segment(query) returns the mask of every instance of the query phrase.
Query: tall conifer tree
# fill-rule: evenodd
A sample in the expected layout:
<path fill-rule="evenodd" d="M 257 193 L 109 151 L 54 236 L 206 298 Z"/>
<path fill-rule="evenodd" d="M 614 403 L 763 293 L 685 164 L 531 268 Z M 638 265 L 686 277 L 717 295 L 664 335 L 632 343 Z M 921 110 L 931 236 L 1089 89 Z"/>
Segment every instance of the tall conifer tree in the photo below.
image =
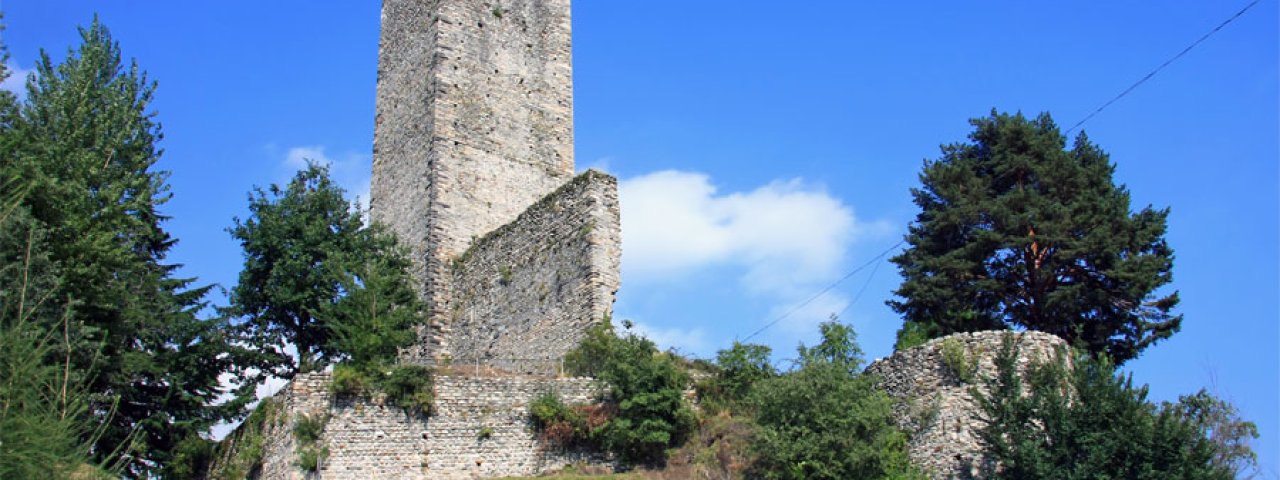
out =
<path fill-rule="evenodd" d="M 2 173 L 28 185 L 20 205 L 43 232 L 47 257 L 59 274 L 54 299 L 74 304 L 65 334 L 74 368 L 87 375 L 83 383 L 94 399 L 92 410 L 107 427 L 93 436 L 92 454 L 104 462 L 114 457 L 127 458 L 124 475 L 144 478 L 158 473 L 158 467 L 171 460 L 177 443 L 207 430 L 213 423 L 238 415 L 245 398 L 213 405 L 224 390 L 217 377 L 232 368 L 236 349 L 229 344 L 224 320 L 199 318 L 208 287 L 192 287 L 194 279 L 175 278 L 176 266 L 163 261 L 175 242 L 161 226 L 165 218 L 158 209 L 169 197 L 166 174 L 154 168 L 162 153 L 155 145 L 163 138 L 150 106 L 155 86 L 135 63 L 123 64 L 119 47 L 98 20 L 80 31 L 82 43 L 57 65 L 42 51 L 36 74 L 27 84 L 27 97 L 4 136 L 6 160 Z"/>
<path fill-rule="evenodd" d="M 1069 150 L 1064 137 L 1047 113 L 1034 119 L 993 112 L 990 117 L 974 119 L 970 142 L 942 146 L 942 158 L 926 162 L 920 177 L 922 187 L 911 191 L 920 211 L 906 238 L 910 246 L 894 259 L 905 279 L 889 305 L 904 316 L 909 328 L 925 330 L 934 337 L 956 332 L 1017 327 L 1057 334 L 1074 345 L 1121 362 L 1134 358 L 1146 347 L 1177 332 L 1183 317 L 1170 313 L 1179 300 L 1176 292 L 1160 295 L 1156 291 L 1170 282 L 1173 252 L 1164 239 L 1168 210 L 1148 207 L 1131 213 L 1128 189 L 1111 181 L 1115 168 L 1107 155 L 1081 132 Z"/>

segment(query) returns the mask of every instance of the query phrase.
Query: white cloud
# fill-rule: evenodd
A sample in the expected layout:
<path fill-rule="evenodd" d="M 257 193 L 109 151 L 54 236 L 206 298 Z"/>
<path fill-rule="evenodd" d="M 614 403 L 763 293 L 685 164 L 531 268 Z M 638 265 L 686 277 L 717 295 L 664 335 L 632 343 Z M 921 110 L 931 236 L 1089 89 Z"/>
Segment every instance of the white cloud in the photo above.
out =
<path fill-rule="evenodd" d="M 28 76 L 35 73 L 35 69 L 24 69 L 14 62 L 10 61 L 5 65 L 8 70 L 9 76 L 0 83 L 0 89 L 14 93 L 20 99 L 25 98 L 26 92 L 26 83 Z"/>
<path fill-rule="evenodd" d="M 283 167 L 287 170 L 286 177 L 292 177 L 293 173 L 306 167 L 308 160 L 329 167 L 331 178 L 346 191 L 349 198 L 358 199 L 361 210 L 367 210 L 369 203 L 371 171 L 371 156 L 366 153 L 347 152 L 341 155 L 331 156 L 326 153 L 326 148 L 322 145 L 299 146 L 288 149 L 284 156 Z"/>
<path fill-rule="evenodd" d="M 851 242 L 868 232 L 882 230 L 878 225 L 857 222 L 852 209 L 820 188 L 796 179 L 772 182 L 749 192 L 719 194 L 705 174 L 668 170 L 624 180 L 620 186 L 623 229 L 623 269 L 628 280 L 643 282 L 668 278 L 715 266 L 732 266 L 742 268 L 740 279 L 749 291 L 791 297 L 810 292 L 814 283 L 830 280 L 842 265 Z"/>
<path fill-rule="evenodd" d="M 775 338 L 795 339 L 813 333 L 816 325 L 848 307 L 850 299 L 840 288 L 813 297 L 845 273 L 850 249 L 861 238 L 891 233 L 892 229 L 886 222 L 865 222 L 855 217 L 853 209 L 821 188 L 798 179 L 774 181 L 749 191 L 720 193 L 705 174 L 668 170 L 626 179 L 620 183 L 624 285 L 633 292 L 700 274 L 733 275 L 743 298 L 754 298 L 771 305 L 764 316 L 748 330 L 736 332 L 745 336 L 772 321 L 779 320 L 764 335 Z M 673 346 L 685 351 L 703 351 L 709 348 L 699 328 L 641 325 L 639 330 L 662 345 Z"/>

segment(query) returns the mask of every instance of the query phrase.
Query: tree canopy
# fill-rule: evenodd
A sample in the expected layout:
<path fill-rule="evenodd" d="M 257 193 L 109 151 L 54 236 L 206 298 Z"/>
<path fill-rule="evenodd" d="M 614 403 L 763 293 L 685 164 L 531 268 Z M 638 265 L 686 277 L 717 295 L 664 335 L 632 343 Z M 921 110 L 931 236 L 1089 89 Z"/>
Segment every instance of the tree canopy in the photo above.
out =
<path fill-rule="evenodd" d="M 1258 435 L 1255 424 L 1239 419 L 1233 406 L 1203 391 L 1180 398 L 1178 402 L 1155 404 L 1147 400 L 1147 386 L 1134 387 L 1132 378 L 1119 374 L 1109 360 L 1080 356 L 1069 361 L 1065 352 L 1047 363 L 1032 364 L 1024 378 L 1018 371 L 1019 353 L 1012 336 L 1007 336 L 995 359 L 996 376 L 988 380 L 989 395 L 975 389 L 979 418 L 986 424 L 978 433 L 993 463 L 986 465 L 988 478 L 1007 479 L 1037 478 L 1042 479 L 1114 478 L 1137 479 L 1232 479 L 1256 467 L 1256 457 L 1247 443 Z"/>
<path fill-rule="evenodd" d="M 326 167 L 311 163 L 287 184 L 256 189 L 250 198 L 250 217 L 244 220 L 236 219 L 229 233 L 243 245 L 245 262 L 237 285 L 232 289 L 229 313 L 242 319 L 238 329 L 262 355 L 259 365 L 265 372 L 290 379 L 295 373 L 317 370 L 334 361 L 346 359 L 362 365 L 392 362 L 398 350 L 414 340 L 412 327 L 425 311 L 415 294 L 408 272 L 409 262 L 390 233 L 376 225 L 366 226 L 359 210 L 344 198 L 344 191 L 331 180 Z M 289 357 L 288 346 L 296 348 L 297 362 Z"/>
<path fill-rule="evenodd" d="M 166 173 L 154 168 L 162 153 L 157 144 L 163 136 L 150 106 L 156 86 L 135 63 L 125 64 L 107 29 L 96 20 L 81 32 L 81 44 L 56 64 L 42 51 L 35 75 L 27 79 L 27 99 L 4 113 L 2 178 L 21 186 L 6 193 L 14 212 L 5 222 L 10 235 L 28 239 L 25 252 L 36 252 L 48 265 L 43 283 L 6 282 L 6 296 L 46 299 L 45 308 L 54 308 L 59 314 L 17 315 L 5 321 L 25 323 L 32 333 L 56 334 L 59 342 L 38 344 L 32 350 L 60 368 L 62 385 L 57 396 L 70 400 L 69 391 L 82 388 L 88 399 L 79 413 L 99 416 L 86 424 L 103 423 L 103 428 L 75 430 L 96 463 L 121 463 L 123 476 L 153 477 L 172 459 L 178 444 L 241 412 L 246 395 L 227 402 L 219 398 L 227 393 L 218 376 L 233 370 L 238 348 L 229 343 L 225 320 L 200 316 L 208 286 L 194 286 L 194 280 L 175 277 L 177 266 L 164 261 L 175 242 L 163 228 L 159 208 L 169 197 Z"/>
<path fill-rule="evenodd" d="M 888 305 L 906 317 L 904 331 L 925 331 L 931 338 L 958 332 L 1016 327 L 1053 333 L 1095 354 L 1106 354 L 1119 363 L 1135 358 L 1145 348 L 1179 331 L 1182 316 L 1170 313 L 1178 302 L 1177 292 L 1162 294 L 1157 291 L 1171 281 L 1173 252 L 1164 239 L 1168 210 L 1146 207 L 1132 213 L 1128 189 L 1113 182 L 1114 167 L 1106 153 L 1081 132 L 1071 147 L 1047 113 L 1034 118 L 993 112 L 989 117 L 973 119 L 969 142 L 943 145 L 941 158 L 926 161 L 920 179 L 922 186 L 911 193 L 920 210 L 907 235 L 908 249 L 892 259 L 905 279 Z"/>
<path fill-rule="evenodd" d="M 875 388 L 875 378 L 860 373 L 863 358 L 852 327 L 832 321 L 820 325 L 822 341 L 814 347 L 799 346 L 798 368 L 780 375 L 761 379 L 754 384 L 747 399 L 756 427 L 751 447 L 757 458 L 751 469 L 753 477 L 770 479 L 923 478 L 908 462 L 906 434 L 896 428 L 892 420 L 892 399 L 885 393 Z"/>

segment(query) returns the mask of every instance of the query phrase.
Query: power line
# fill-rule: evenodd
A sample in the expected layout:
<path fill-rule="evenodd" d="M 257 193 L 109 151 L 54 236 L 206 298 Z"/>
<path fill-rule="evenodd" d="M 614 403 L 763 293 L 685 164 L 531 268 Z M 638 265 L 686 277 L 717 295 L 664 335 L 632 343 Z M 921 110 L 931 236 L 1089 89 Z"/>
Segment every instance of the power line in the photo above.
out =
<path fill-rule="evenodd" d="M 855 304 L 856 304 L 861 297 L 867 290 L 875 276 L 882 262 L 876 262 L 866 280 L 850 302 L 839 312 L 834 315 L 833 318 L 839 318 Z"/>
<path fill-rule="evenodd" d="M 845 275 L 803 302 L 797 305 L 769 323 L 765 325 L 743 339 L 742 342 L 746 342 L 812 302 L 862 270 L 877 263 L 881 259 L 906 242 L 901 240 L 882 252 L 867 262 L 854 269 Z"/>
<path fill-rule="evenodd" d="M 1160 71 L 1187 53 L 1195 47 L 1236 19 L 1262 0 L 1254 0 L 1242 9 L 1191 44 L 1174 56 L 1166 61 L 1116 96 L 1099 107 L 1094 111 L 1068 129 L 1065 133 L 1069 134 L 1076 129 L 1106 108 L 1126 95 L 1151 78 Z"/>

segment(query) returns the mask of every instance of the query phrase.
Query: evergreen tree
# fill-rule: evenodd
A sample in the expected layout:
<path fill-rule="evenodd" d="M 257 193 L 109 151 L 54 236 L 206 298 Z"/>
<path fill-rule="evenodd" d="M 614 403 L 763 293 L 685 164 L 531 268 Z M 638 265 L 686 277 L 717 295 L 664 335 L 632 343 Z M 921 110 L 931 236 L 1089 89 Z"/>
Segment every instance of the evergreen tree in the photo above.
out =
<path fill-rule="evenodd" d="M 1081 132 L 1070 149 L 1065 149 L 1065 139 L 1047 113 L 1035 119 L 993 112 L 990 117 L 973 119 L 971 142 L 943 146 L 940 159 L 925 162 L 920 188 L 911 192 L 921 210 L 907 235 L 908 249 L 893 259 L 905 279 L 896 293 L 901 299 L 887 302 L 909 322 L 903 331 L 924 331 L 932 338 L 958 332 L 1016 327 L 1053 333 L 1095 354 L 1106 354 L 1119 364 L 1137 356 L 1143 349 L 1179 330 L 1182 316 L 1170 314 L 1178 302 L 1177 292 L 1160 296 L 1155 291 L 1170 282 L 1173 252 L 1164 239 L 1168 210 L 1143 209 L 1131 214 L 1128 189 L 1111 181 L 1115 167 L 1107 155 Z"/>
<path fill-rule="evenodd" d="M 236 219 L 229 231 L 243 246 L 245 263 L 238 282 L 231 293 L 229 313 L 244 320 L 239 327 L 246 339 L 264 355 L 258 366 L 265 373 L 290 379 L 296 373 L 317 370 L 337 360 L 349 359 L 363 366 L 392 363 L 398 350 L 413 341 L 412 325 L 418 322 L 423 309 L 414 292 L 407 270 L 409 263 L 392 235 L 378 226 L 365 227 L 359 212 L 344 197 L 344 191 L 330 180 L 327 168 L 313 163 L 297 173 L 287 186 L 273 185 L 266 190 L 259 188 L 250 197 L 250 217 L 245 220 Z M 288 345 L 296 349 L 297 363 L 287 354 Z"/>
<path fill-rule="evenodd" d="M 974 390 L 985 427 L 978 433 L 993 464 L 985 465 L 989 478 L 1014 479 L 1034 478 L 1042 479 L 1118 478 L 1133 479 L 1232 479 L 1255 464 L 1255 456 L 1246 443 L 1257 436 L 1255 425 L 1236 418 L 1234 408 L 1204 392 L 1181 398 L 1179 403 L 1155 405 L 1147 400 L 1147 387 L 1134 387 L 1131 377 L 1120 375 L 1109 361 L 1081 355 L 1068 364 L 1065 354 L 1048 363 L 1031 367 L 1025 382 L 1018 373 L 1018 351 L 1011 335 L 1007 337 L 995 360 L 998 375 L 988 382 L 989 394 Z"/>
<path fill-rule="evenodd" d="M 160 226 L 166 218 L 157 210 L 169 197 L 164 173 L 153 168 L 161 153 L 155 144 L 163 137 L 149 107 L 155 87 L 134 63 L 123 65 L 118 46 L 98 20 L 80 31 L 82 44 L 57 65 L 42 51 L 35 76 L 27 83 L 27 98 L 16 115 L 4 117 L 10 127 L 3 137 L 5 178 L 22 180 L 24 196 L 17 202 L 43 235 L 48 259 L 58 272 L 56 286 L 49 296 L 60 302 L 75 301 L 71 316 L 59 327 L 72 368 L 85 373 L 84 386 L 92 396 L 91 413 L 115 412 L 98 419 L 106 426 L 92 435 L 92 453 L 99 462 L 125 457 L 124 476 L 149 477 L 171 456 L 176 444 L 238 414 L 246 398 L 212 405 L 224 391 L 217 377 L 232 368 L 235 349 L 228 346 L 224 321 L 198 318 L 208 287 L 192 287 L 193 280 L 173 277 L 176 266 L 162 263 L 175 242 Z"/>

